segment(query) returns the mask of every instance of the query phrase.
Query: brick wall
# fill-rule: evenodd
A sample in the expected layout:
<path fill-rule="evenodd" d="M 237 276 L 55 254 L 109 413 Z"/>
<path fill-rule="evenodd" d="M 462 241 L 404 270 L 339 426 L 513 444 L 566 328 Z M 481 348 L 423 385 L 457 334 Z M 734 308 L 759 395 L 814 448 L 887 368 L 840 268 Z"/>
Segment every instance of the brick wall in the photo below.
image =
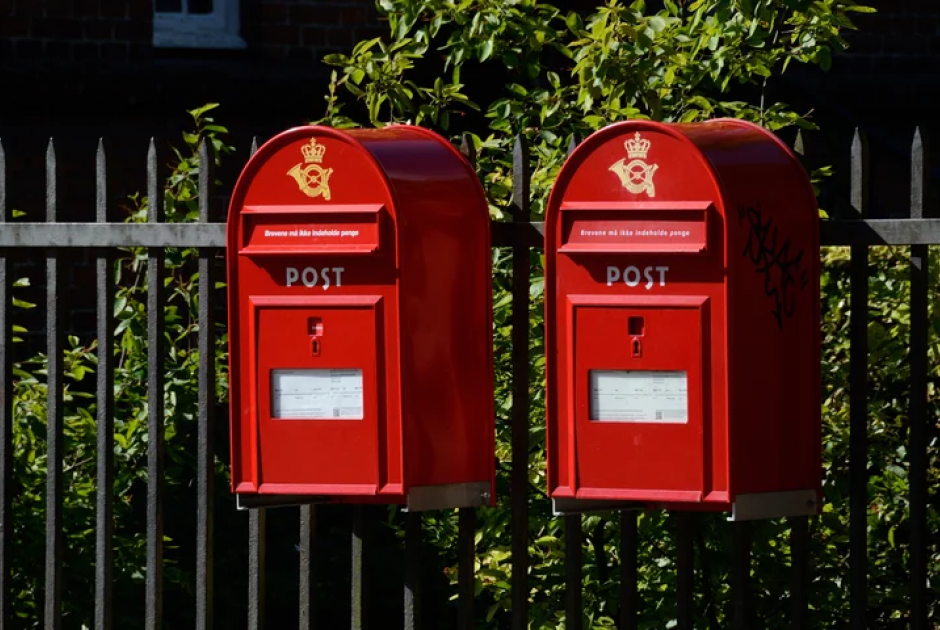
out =
<path fill-rule="evenodd" d="M 152 6 L 149 0 L 0 0 L 0 57 L 17 60 L 99 62 L 123 64 L 135 58 L 146 58 L 152 49 Z"/>
<path fill-rule="evenodd" d="M 850 52 L 851 56 L 883 56 L 891 58 L 919 57 L 940 55 L 940 2 L 936 0 L 867 0 L 866 4 L 877 9 L 878 13 L 868 14 L 854 14 L 853 20 L 859 30 L 846 36 L 851 46 Z"/>
<path fill-rule="evenodd" d="M 386 31 L 379 21 L 373 0 L 260 0 L 255 10 L 257 20 L 252 32 L 246 33 L 249 45 L 257 46 L 266 58 L 289 58 L 301 61 L 318 61 L 327 52 L 348 51 L 356 42 L 378 36 Z"/>

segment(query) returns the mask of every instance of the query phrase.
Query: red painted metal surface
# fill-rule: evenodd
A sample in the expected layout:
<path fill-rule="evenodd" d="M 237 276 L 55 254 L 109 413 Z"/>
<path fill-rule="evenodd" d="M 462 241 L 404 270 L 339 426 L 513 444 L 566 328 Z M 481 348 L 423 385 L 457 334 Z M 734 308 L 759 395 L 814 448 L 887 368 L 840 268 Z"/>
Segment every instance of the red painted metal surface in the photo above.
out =
<path fill-rule="evenodd" d="M 412 487 L 487 483 L 493 502 L 494 450 L 490 228 L 486 200 L 472 167 L 448 142 L 427 130 L 406 126 L 347 131 L 312 126 L 288 130 L 263 145 L 247 164 L 236 186 L 228 213 L 228 252 L 232 489 L 239 494 L 318 495 L 339 502 L 405 502 Z"/>
<path fill-rule="evenodd" d="M 730 510 L 739 496 L 812 490 L 820 497 L 820 379 L 818 215 L 812 187 L 796 157 L 768 131 L 741 121 L 720 120 L 697 124 L 673 125 L 636 121 L 612 125 L 590 136 L 574 151 L 559 174 L 549 202 L 546 221 L 546 316 L 548 387 L 548 486 L 552 498 L 621 500 L 692 509 Z"/>

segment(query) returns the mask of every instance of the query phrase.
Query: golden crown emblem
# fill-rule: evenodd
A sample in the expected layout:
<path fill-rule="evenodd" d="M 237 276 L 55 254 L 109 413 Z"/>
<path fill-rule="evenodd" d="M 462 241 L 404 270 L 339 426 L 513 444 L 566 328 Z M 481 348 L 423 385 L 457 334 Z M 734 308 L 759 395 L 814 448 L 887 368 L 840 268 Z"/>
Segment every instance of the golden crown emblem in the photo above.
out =
<path fill-rule="evenodd" d="M 326 145 L 318 144 L 315 138 L 311 138 L 309 144 L 302 147 L 302 152 L 306 163 L 320 163 L 322 160 L 326 151 Z"/>
<path fill-rule="evenodd" d="M 647 139 L 641 138 L 640 133 L 636 132 L 635 137 L 626 141 L 624 145 L 630 158 L 646 159 L 648 152 L 651 147 L 651 142 Z"/>

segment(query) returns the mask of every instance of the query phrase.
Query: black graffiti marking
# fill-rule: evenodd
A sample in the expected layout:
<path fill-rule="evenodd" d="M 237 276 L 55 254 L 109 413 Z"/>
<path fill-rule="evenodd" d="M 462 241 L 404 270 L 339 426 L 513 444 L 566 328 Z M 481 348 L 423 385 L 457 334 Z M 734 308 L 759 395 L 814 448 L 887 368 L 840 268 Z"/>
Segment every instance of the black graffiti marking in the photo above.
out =
<path fill-rule="evenodd" d="M 772 312 L 781 331 L 784 318 L 790 318 L 795 311 L 797 295 L 808 286 L 809 277 L 807 269 L 803 265 L 804 250 L 791 252 L 790 238 L 782 239 L 771 217 L 764 219 L 760 206 L 755 207 L 738 207 L 739 225 L 747 224 L 749 229 L 747 241 L 742 256 L 750 259 L 758 273 L 763 275 L 765 280 L 764 290 L 766 295 L 774 300 L 774 307 Z"/>

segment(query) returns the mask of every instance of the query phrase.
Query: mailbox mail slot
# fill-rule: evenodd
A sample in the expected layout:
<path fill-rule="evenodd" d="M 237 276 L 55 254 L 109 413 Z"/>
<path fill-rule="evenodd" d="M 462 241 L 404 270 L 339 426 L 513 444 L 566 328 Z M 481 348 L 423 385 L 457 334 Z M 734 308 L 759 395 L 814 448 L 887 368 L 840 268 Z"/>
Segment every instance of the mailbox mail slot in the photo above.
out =
<path fill-rule="evenodd" d="M 674 125 L 634 121 L 612 125 L 592 135 L 573 152 L 559 174 L 549 201 L 546 220 L 546 287 L 548 488 L 557 512 L 648 506 L 729 512 L 737 520 L 818 513 L 821 499 L 818 214 L 811 184 L 795 156 L 771 134 L 752 124 L 720 119 L 707 123 Z"/>
<path fill-rule="evenodd" d="M 241 506 L 271 506 L 309 502 L 403 503 L 413 510 L 492 504 L 494 497 L 494 438 L 490 232 L 487 203 L 470 164 L 446 141 L 429 131 L 405 125 L 379 130 L 339 131 L 321 127 L 292 128 L 269 141 L 250 159 L 236 185 L 229 212 L 228 249 L 232 486 Z"/>

